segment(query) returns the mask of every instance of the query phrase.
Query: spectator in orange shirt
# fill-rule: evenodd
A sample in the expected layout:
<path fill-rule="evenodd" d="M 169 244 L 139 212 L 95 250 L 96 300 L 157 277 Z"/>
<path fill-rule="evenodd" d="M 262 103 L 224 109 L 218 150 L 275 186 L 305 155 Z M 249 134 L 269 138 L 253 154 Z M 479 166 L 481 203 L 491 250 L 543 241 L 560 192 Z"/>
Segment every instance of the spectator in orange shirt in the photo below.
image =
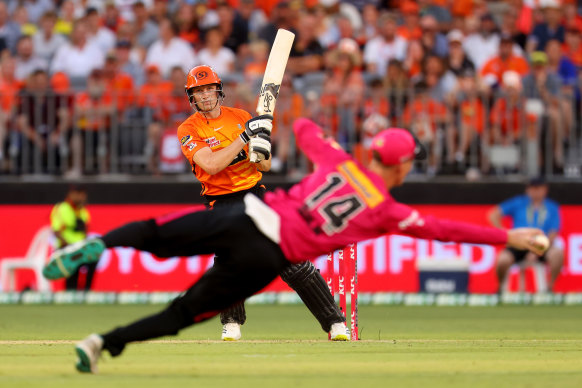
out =
<path fill-rule="evenodd" d="M 157 69 L 150 67 L 149 73 L 150 80 L 156 82 L 157 93 L 164 95 L 160 104 L 156 106 L 156 110 L 151 123 L 148 128 L 147 142 L 145 148 L 145 155 L 148 162 L 148 169 L 154 173 L 158 173 L 160 151 L 159 147 L 162 134 L 168 128 L 174 128 L 187 118 L 191 110 L 188 100 L 183 98 L 184 92 L 184 82 L 185 74 L 180 66 L 176 66 L 171 69 L 170 74 L 169 81 L 163 81 L 159 75 Z M 156 103 L 150 100 L 151 104 Z"/>
<path fill-rule="evenodd" d="M 76 127 L 81 130 L 75 133 L 71 141 L 72 147 L 73 170 L 70 172 L 76 175 L 82 170 L 87 173 L 105 172 L 107 168 L 107 154 L 111 120 L 116 111 L 115 99 L 107 86 L 107 82 L 103 70 L 95 69 L 90 74 L 87 80 L 87 89 L 76 96 L 75 101 L 75 111 Z"/>
<path fill-rule="evenodd" d="M 16 66 L 14 58 L 5 52 L 0 63 L 0 172 L 9 166 L 5 163 L 8 153 L 8 129 L 15 110 L 16 101 L 16 97 L 22 85 L 15 77 L 15 72 Z"/>
<path fill-rule="evenodd" d="M 408 77 L 412 79 L 420 75 L 422 68 L 422 64 L 424 60 L 425 56 L 425 50 L 423 46 L 419 40 L 413 40 L 408 43 L 407 50 L 407 54 L 402 65 L 407 72 Z"/>
<path fill-rule="evenodd" d="M 162 108 L 163 103 L 170 95 L 173 87 L 171 82 L 163 79 L 159 69 L 156 65 L 149 65 L 146 69 L 146 81 L 140 88 L 136 98 L 136 103 L 139 108 L 148 110 L 147 114 L 155 121 L 161 121 L 163 117 Z"/>
<path fill-rule="evenodd" d="M 179 31 L 177 36 L 189 43 L 193 47 L 197 47 L 200 42 L 200 37 L 198 23 L 195 11 L 195 6 L 191 4 L 186 3 L 182 3 L 179 8 L 176 14 L 176 21 Z"/>
<path fill-rule="evenodd" d="M 463 171 L 466 167 L 466 163 L 470 148 L 473 144 L 472 157 L 477 155 L 476 146 L 479 142 L 479 138 L 482 134 L 485 123 L 485 112 L 483 104 L 479 96 L 478 91 L 476 74 L 474 69 L 468 67 L 460 72 L 457 90 L 453 94 L 456 98 L 454 105 L 457 118 L 456 123 L 459 127 L 458 136 L 451 125 L 449 131 L 447 131 L 447 154 L 449 163 L 456 162 Z M 487 162 L 485 159 L 486 153 L 481 150 L 482 164 L 487 172 Z M 474 167 L 477 163 L 474 157 L 469 161 Z"/>
<path fill-rule="evenodd" d="M 499 46 L 498 55 L 487 61 L 481 70 L 481 75 L 486 85 L 492 87 L 500 84 L 503 78 L 503 74 L 507 71 L 514 71 L 523 76 L 529 72 L 529 66 L 527 62 L 524 58 L 517 56 L 512 52 L 513 48 L 513 38 L 509 35 L 505 34 L 501 36 Z"/>
<path fill-rule="evenodd" d="M 436 174 L 440 156 L 436 151 L 439 144 L 435 141 L 437 128 L 446 125 L 449 119 L 445 105 L 432 98 L 429 93 L 428 86 L 424 81 L 420 81 L 415 86 L 415 96 L 406 106 L 403 113 L 403 120 L 405 127 L 410 129 L 429 152 L 429 164 L 427 173 L 430 175 Z"/>
<path fill-rule="evenodd" d="M 505 73 L 502 80 L 501 91 L 501 97 L 496 99 L 490 112 L 491 133 L 487 134 L 485 141 L 492 144 L 510 145 L 520 138 L 525 127 L 525 114 L 521 111 L 524 104 L 524 100 L 521 94 L 523 88 L 521 78 L 517 72 L 510 70 Z"/>
<path fill-rule="evenodd" d="M 563 48 L 564 55 L 568 58 L 577 66 L 579 71 L 582 69 L 582 30 L 575 27 L 570 26 L 566 31 L 565 38 L 565 42 Z"/>
<path fill-rule="evenodd" d="M 419 7 L 417 3 L 413 1 L 407 0 L 401 4 L 400 10 L 404 19 L 404 24 L 397 29 L 397 34 L 403 38 L 408 41 L 417 40 L 421 39 L 422 35 L 422 30 L 419 23 Z"/>
<path fill-rule="evenodd" d="M 263 40 L 255 40 L 249 44 L 249 49 L 251 56 L 250 62 L 245 67 L 243 72 L 246 80 L 249 84 L 253 85 L 258 82 L 261 82 L 265 71 L 269 53 L 270 52 L 270 48 L 267 42 Z"/>
<path fill-rule="evenodd" d="M 103 69 L 103 75 L 107 83 L 108 88 L 115 101 L 120 116 L 128 109 L 133 102 L 135 90 L 132 78 L 127 74 L 120 71 L 119 64 L 115 52 L 112 52 L 107 55 Z"/>

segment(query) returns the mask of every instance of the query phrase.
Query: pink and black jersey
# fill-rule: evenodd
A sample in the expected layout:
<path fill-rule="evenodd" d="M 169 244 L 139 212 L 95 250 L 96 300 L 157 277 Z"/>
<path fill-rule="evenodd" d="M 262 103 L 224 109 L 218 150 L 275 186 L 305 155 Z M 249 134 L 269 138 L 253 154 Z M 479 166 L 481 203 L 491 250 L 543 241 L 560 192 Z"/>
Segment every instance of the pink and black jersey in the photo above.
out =
<path fill-rule="evenodd" d="M 335 141 L 324 139 L 323 133 L 319 127 L 308 119 L 298 119 L 293 127 L 299 146 L 310 160 L 316 165 L 315 171 L 293 187 L 287 192 L 280 190 L 266 194 L 265 201 L 281 217 L 281 248 L 288 259 L 293 262 L 311 259 L 326 253 L 343 247 L 350 243 L 376 237 L 390 233 L 409 235 L 415 237 L 445 241 L 491 244 L 505 244 L 507 239 L 507 233 L 503 230 L 464 223 L 438 219 L 430 216 L 422 216 L 416 210 L 395 201 L 387 191 L 381 178 L 355 161 Z"/>

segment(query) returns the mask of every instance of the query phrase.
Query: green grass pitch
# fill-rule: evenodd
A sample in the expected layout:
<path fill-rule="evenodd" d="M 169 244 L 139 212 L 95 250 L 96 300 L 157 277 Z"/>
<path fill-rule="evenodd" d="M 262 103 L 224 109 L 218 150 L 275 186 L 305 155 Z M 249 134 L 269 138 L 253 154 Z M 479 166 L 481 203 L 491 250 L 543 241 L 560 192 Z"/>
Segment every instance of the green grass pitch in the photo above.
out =
<path fill-rule="evenodd" d="M 243 327 L 244 340 L 236 343 L 218 342 L 221 327 L 217 319 L 185 330 L 178 336 L 129 346 L 121 357 L 113 359 L 107 355 L 101 360 L 99 375 L 80 375 L 74 369 L 73 343 L 92 332 L 101 332 L 159 310 L 163 306 L 0 305 L 0 387 L 12 388 L 23 387 L 63 388 L 76 387 L 136 387 L 140 388 L 191 387 L 358 387 L 582 387 L 582 306 L 431 307 L 365 306 L 360 308 L 360 328 L 363 340 L 356 343 L 331 343 L 305 308 L 299 305 L 250 305 L 247 310 L 248 322 Z"/>

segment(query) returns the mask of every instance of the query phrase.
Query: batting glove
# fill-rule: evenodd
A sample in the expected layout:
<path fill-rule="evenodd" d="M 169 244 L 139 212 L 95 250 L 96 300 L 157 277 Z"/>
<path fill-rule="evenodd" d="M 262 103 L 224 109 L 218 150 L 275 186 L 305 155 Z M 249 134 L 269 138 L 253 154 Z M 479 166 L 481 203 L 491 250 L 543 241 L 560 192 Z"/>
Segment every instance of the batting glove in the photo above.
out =
<path fill-rule="evenodd" d="M 258 157 L 255 163 L 258 163 L 264 160 L 270 159 L 271 153 L 271 148 L 270 137 L 265 133 L 260 133 L 256 136 L 251 138 L 249 142 L 249 153 L 251 154 L 255 153 Z"/>
<path fill-rule="evenodd" d="M 249 120 L 245 124 L 245 131 L 240 134 L 241 140 L 246 144 L 254 137 L 261 133 L 266 133 L 269 137 L 272 129 L 272 124 L 273 116 L 266 114 L 255 117 Z"/>

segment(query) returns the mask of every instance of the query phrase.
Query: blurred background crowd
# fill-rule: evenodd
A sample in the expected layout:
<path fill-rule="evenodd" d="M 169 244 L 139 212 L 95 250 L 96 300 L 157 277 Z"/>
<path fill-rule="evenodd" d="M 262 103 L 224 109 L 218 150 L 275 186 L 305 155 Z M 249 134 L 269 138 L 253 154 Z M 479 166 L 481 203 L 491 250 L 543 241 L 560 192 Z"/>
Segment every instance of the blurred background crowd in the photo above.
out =
<path fill-rule="evenodd" d="M 568 0 L 418 0 L 142 0 L 0 0 L 0 175 L 11 176 L 41 175 L 71 177 L 99 174 L 188 174 L 188 164 L 181 155 L 175 128 L 192 113 L 183 88 L 188 70 L 198 64 L 211 65 L 224 80 L 225 104 L 253 112 L 268 54 L 278 27 L 297 33 L 277 106 L 273 143 L 273 173 L 289 177 L 305 172 L 309 167 L 296 148 L 290 124 L 297 115 L 311 117 L 365 164 L 369 159 L 369 141 L 377 130 L 390 126 L 402 126 L 414 132 L 430 151 L 429 159 L 416 167 L 417 178 L 458 175 L 470 180 L 546 175 L 550 179 L 579 179 L 582 164 L 580 74 L 582 63 L 582 22 L 580 2 Z"/>

